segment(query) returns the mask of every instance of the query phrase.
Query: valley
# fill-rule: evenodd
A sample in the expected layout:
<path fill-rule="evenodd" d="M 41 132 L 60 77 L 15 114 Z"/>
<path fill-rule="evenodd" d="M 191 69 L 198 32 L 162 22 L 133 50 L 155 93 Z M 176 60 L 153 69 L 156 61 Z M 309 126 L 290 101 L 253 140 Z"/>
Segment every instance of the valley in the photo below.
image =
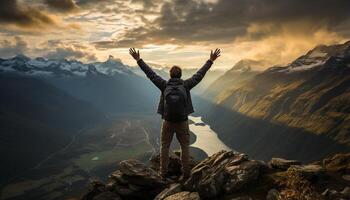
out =
<path fill-rule="evenodd" d="M 23 198 L 48 199 L 60 199 L 74 196 L 79 197 L 83 189 L 90 180 L 95 179 L 106 179 L 109 172 L 116 168 L 119 161 L 132 158 L 139 159 L 145 162 L 155 153 L 157 146 L 156 142 L 159 135 L 159 128 L 154 126 L 150 121 L 154 121 L 154 119 L 146 116 L 123 116 L 122 118 L 116 117 L 95 127 L 83 130 L 81 130 L 79 134 L 75 135 L 69 143 L 61 149 L 55 152 L 36 164 L 32 168 L 24 170 L 11 178 L 7 183 L 2 185 L 1 195 L 1 199 L 19 199 Z"/>

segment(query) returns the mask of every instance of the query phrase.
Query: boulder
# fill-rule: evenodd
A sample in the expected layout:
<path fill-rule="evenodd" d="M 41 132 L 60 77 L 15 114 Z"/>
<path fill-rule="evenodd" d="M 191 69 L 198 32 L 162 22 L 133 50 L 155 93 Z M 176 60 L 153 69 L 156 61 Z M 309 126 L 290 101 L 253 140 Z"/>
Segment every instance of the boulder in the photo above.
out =
<path fill-rule="evenodd" d="M 199 200 L 201 199 L 198 193 L 196 192 L 192 192 L 185 191 L 177 193 L 176 193 L 172 195 L 167 197 L 167 198 L 164 199 L 166 200 Z"/>
<path fill-rule="evenodd" d="M 182 187 L 181 184 L 177 183 L 173 183 L 175 184 L 171 184 L 170 186 L 165 189 L 154 198 L 154 200 L 162 200 L 169 196 L 174 195 L 172 194 L 178 193 L 182 191 Z"/>
<path fill-rule="evenodd" d="M 350 187 L 346 187 L 340 192 L 343 197 L 346 198 L 350 199 Z"/>
<path fill-rule="evenodd" d="M 88 192 L 81 197 L 82 200 L 94 200 L 95 197 L 104 192 L 108 191 L 103 183 L 97 180 L 94 180 L 90 182 L 88 188 Z"/>
<path fill-rule="evenodd" d="M 342 178 L 347 181 L 350 181 L 350 175 L 343 175 Z"/>
<path fill-rule="evenodd" d="M 296 160 L 289 160 L 281 158 L 272 158 L 269 163 L 269 164 L 272 168 L 284 170 L 287 170 L 290 166 L 295 165 L 301 165 L 301 162 Z"/>
<path fill-rule="evenodd" d="M 337 172 L 343 174 L 350 174 L 350 153 L 345 153 L 347 154 L 337 154 L 331 157 L 327 158 L 323 160 L 323 165 L 327 170 L 328 171 Z"/>
<path fill-rule="evenodd" d="M 278 200 L 280 199 L 280 195 L 279 191 L 275 189 L 270 189 L 272 190 L 269 190 L 267 195 L 266 200 Z"/>
<path fill-rule="evenodd" d="M 228 164 L 225 168 L 225 174 L 229 177 L 226 181 L 224 187 L 226 193 L 232 193 L 237 191 L 241 189 L 256 180 L 257 180 L 260 174 L 260 170 L 262 169 L 261 164 L 260 162 L 256 161 L 246 161 L 238 165 L 233 164 L 233 165 Z"/>
<path fill-rule="evenodd" d="M 152 169 L 148 167 L 140 161 L 131 159 L 132 160 L 129 160 L 121 161 L 119 165 L 120 173 L 121 180 L 127 182 L 128 184 L 139 185 L 145 187 L 152 187 L 163 186 L 166 184 L 165 183 L 157 173 L 157 172 Z M 119 179 L 117 177 L 116 175 L 116 179 L 119 180 Z"/>
<path fill-rule="evenodd" d="M 301 165 L 299 166 L 295 165 L 291 166 L 288 170 L 288 172 L 294 172 L 298 173 L 301 177 L 306 179 L 310 181 L 316 180 L 325 174 L 325 169 L 320 165 L 312 164 L 308 164 L 310 165 Z"/>
<path fill-rule="evenodd" d="M 221 151 L 207 158 L 195 166 L 191 171 L 191 175 L 189 179 L 183 184 L 185 188 L 190 191 L 197 191 L 201 197 L 207 199 L 211 199 L 224 193 L 228 194 L 239 190 L 245 187 L 249 184 L 253 182 L 257 179 L 264 164 L 261 162 L 252 160 L 248 160 L 248 158 L 245 154 L 235 153 L 231 151 Z"/>

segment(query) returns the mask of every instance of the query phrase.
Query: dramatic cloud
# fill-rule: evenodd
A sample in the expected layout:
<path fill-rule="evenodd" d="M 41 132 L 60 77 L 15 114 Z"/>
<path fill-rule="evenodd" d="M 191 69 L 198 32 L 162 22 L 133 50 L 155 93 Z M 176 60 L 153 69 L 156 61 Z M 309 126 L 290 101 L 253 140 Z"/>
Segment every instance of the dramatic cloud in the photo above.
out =
<path fill-rule="evenodd" d="M 8 39 L 2 40 L 0 42 L 0 57 L 5 58 L 11 57 L 16 55 L 19 54 L 24 54 L 28 49 L 28 45 L 23 39 L 19 37 L 16 37 L 12 40 L 6 40 Z"/>
<path fill-rule="evenodd" d="M 87 46 L 69 43 L 64 43 L 60 41 L 49 41 L 47 45 L 47 49 L 48 53 L 44 55 L 44 57 L 54 59 L 75 59 L 87 61 L 96 61 L 97 59 L 95 54 Z"/>
<path fill-rule="evenodd" d="M 78 9 L 78 7 L 75 3 L 74 0 L 45 0 L 45 2 L 49 7 L 59 11 L 68 12 L 74 11 Z"/>
<path fill-rule="evenodd" d="M 200 66 L 210 50 L 217 47 L 221 48 L 223 53 L 221 58 L 215 64 L 219 67 L 228 68 L 241 59 L 263 60 L 271 65 L 287 63 L 319 44 L 329 44 L 340 43 L 350 39 L 350 0 L 319 0 L 315 1 L 293 0 L 38 0 L 2 0 L 0 4 L 0 23 L 4 24 L 0 29 L 0 36 L 14 47 L 16 43 L 12 35 L 20 36 L 27 43 L 26 52 L 32 55 L 46 56 L 58 58 L 76 58 L 86 60 L 98 59 L 102 60 L 112 53 L 123 59 L 124 64 L 135 64 L 128 54 L 127 48 L 132 47 L 141 48 L 142 55 L 150 62 L 166 65 L 178 64 L 184 67 L 189 66 Z M 61 41 L 61 43 L 49 46 L 48 41 Z M 77 47 L 82 43 L 87 49 Z M 43 48 L 37 45 L 45 44 Z M 35 27 L 35 30 L 26 28 Z"/>
<path fill-rule="evenodd" d="M 45 13 L 36 8 L 32 7 L 28 6 L 30 5 L 21 4 L 16 0 L 1 0 L 0 3 L 0 23 L 11 24 L 12 24 L 23 27 L 42 27 L 55 24 L 55 21 L 49 16 Z"/>
<path fill-rule="evenodd" d="M 250 35 L 258 39 L 266 35 L 277 34 L 285 24 L 300 22 L 307 23 L 311 26 L 306 29 L 313 31 L 317 31 L 321 28 L 327 28 L 331 30 L 336 30 L 338 25 L 342 22 L 350 19 L 350 1 L 346 0 L 331 1 L 327 0 L 312 1 L 296 0 L 262 0 L 258 1 L 254 0 L 220 0 L 216 3 L 213 3 L 194 0 L 175 0 L 164 3 L 161 9 L 160 15 L 153 23 L 147 24 L 132 30 L 124 36 L 124 39 L 118 41 L 125 44 L 129 41 L 131 46 L 136 41 L 143 43 L 155 42 L 187 43 L 212 41 L 225 43 L 229 40 L 233 41 L 236 37 L 244 35 L 252 23 L 265 24 L 272 24 L 273 28 L 267 29 L 263 32 L 256 32 L 256 35 Z"/>

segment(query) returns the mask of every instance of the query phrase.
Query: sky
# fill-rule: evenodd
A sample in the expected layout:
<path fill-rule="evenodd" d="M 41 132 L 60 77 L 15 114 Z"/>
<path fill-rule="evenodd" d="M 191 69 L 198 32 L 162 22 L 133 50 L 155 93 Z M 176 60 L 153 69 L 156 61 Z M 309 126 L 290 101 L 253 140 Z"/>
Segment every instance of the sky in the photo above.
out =
<path fill-rule="evenodd" d="M 141 57 L 150 64 L 166 66 L 178 65 L 182 67 L 195 68 L 200 67 L 209 57 L 210 49 L 220 48 L 223 54 L 215 63 L 216 69 L 228 69 L 241 59 L 252 59 L 262 62 L 261 69 L 276 65 L 285 65 L 319 44 L 333 44 L 345 42 L 350 39 L 350 0 L 191 0 L 0 0 L 0 57 L 5 58 L 11 57 L 17 54 L 24 54 L 30 57 L 42 57 L 60 59 L 75 59 L 85 62 L 105 61 L 111 55 L 121 59 L 123 63 L 130 65 L 136 65 L 134 60 L 128 54 L 128 48 L 133 47 L 140 49 Z"/>

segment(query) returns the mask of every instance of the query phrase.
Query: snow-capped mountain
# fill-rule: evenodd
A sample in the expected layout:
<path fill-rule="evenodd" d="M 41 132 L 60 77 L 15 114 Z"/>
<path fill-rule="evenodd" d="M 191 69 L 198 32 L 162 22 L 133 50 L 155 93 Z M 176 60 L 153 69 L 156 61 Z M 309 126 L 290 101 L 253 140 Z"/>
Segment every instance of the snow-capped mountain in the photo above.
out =
<path fill-rule="evenodd" d="M 301 56 L 286 66 L 282 67 L 274 67 L 267 70 L 271 72 L 276 72 L 291 73 L 317 69 L 323 65 L 330 61 L 342 62 L 350 57 L 350 41 L 343 44 L 341 44 L 328 46 L 324 45 L 320 45 L 311 50 L 304 55 Z"/>
<path fill-rule="evenodd" d="M 116 74 L 132 74 L 134 73 L 130 66 L 124 65 L 120 59 L 116 58 L 115 58 L 111 55 L 109 55 L 109 57 L 107 61 L 103 62 L 99 62 L 93 63 L 93 64 L 99 72 L 108 75 L 112 75 L 112 76 Z"/>
<path fill-rule="evenodd" d="M 48 59 L 40 57 L 32 59 L 24 55 L 18 55 L 14 57 L 7 59 L 0 59 L 0 71 L 7 72 L 17 72 L 28 75 L 40 75 L 73 76 L 85 76 L 93 74 L 102 74 L 110 76 L 113 76 L 117 74 L 123 74 L 130 75 L 134 74 L 129 66 L 123 64 L 120 59 L 116 59 L 110 55 L 108 60 L 104 62 L 100 62 L 90 63 L 86 64 L 76 60 L 68 60 L 64 59 L 60 60 L 54 59 Z"/>

